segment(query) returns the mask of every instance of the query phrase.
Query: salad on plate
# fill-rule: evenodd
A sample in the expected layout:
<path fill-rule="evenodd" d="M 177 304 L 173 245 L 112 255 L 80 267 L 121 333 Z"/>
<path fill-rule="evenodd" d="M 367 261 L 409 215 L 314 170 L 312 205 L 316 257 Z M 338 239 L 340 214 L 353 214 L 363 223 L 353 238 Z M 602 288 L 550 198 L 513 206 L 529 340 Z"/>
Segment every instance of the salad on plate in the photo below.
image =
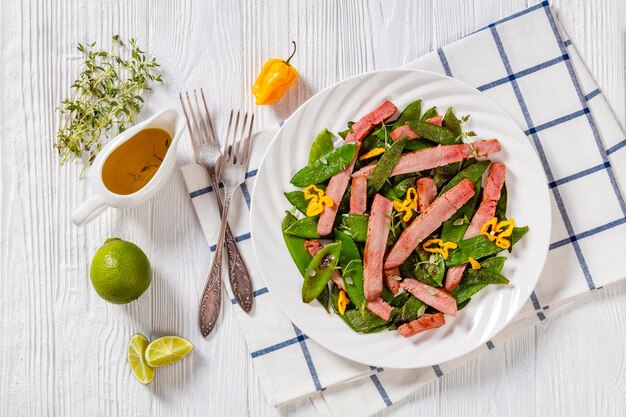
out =
<path fill-rule="evenodd" d="M 307 164 L 292 177 L 291 184 L 300 189 L 285 192 L 285 196 L 294 208 L 283 218 L 282 231 L 286 246 L 303 278 L 302 301 L 308 304 L 316 300 L 329 312 L 331 308 L 354 331 L 362 333 L 396 330 L 405 337 L 443 326 L 446 315 L 454 317 L 480 291 L 491 285 L 507 285 L 509 281 L 502 273 L 506 257 L 499 254 L 508 251 L 527 233 L 529 227 L 516 227 L 514 219 L 507 218 L 506 165 L 488 159 L 502 149 L 497 139 L 475 140 L 476 134 L 464 128 L 469 116 L 458 118 L 451 107 L 442 116 L 434 106 L 422 112 L 422 99 L 409 104 L 394 120 L 398 108 L 387 100 L 339 134 L 343 141 L 324 128 L 312 143 Z"/>

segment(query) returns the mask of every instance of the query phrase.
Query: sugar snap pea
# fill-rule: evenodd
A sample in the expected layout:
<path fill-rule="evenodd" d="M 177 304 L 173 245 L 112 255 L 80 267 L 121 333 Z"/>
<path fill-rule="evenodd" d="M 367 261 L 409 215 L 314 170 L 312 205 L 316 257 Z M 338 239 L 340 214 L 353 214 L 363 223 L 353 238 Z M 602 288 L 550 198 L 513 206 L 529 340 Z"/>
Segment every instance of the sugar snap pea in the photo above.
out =
<path fill-rule="evenodd" d="M 366 303 L 363 288 L 363 265 L 359 250 L 355 243 L 349 235 L 339 230 L 335 230 L 334 235 L 336 241 L 341 242 L 341 253 L 339 259 L 339 265 L 341 269 L 345 287 L 351 302 L 359 309 L 364 309 Z"/>
<path fill-rule="evenodd" d="M 471 180 L 474 184 L 474 194 L 467 203 L 447 220 L 443 224 L 441 236 L 442 240 L 447 241 L 458 242 L 463 239 L 464 234 L 468 227 L 471 219 L 476 209 L 480 195 L 481 181 L 483 174 L 489 165 L 489 161 L 478 161 L 467 167 L 451 180 L 443 189 L 449 188 L 450 184 L 458 184 L 461 180 L 466 178 Z"/>
<path fill-rule="evenodd" d="M 309 201 L 304 198 L 304 193 L 301 191 L 293 191 L 289 192 L 285 192 L 284 194 L 288 201 L 299 211 L 305 215 L 308 205 Z"/>
<path fill-rule="evenodd" d="M 345 214 L 341 216 L 341 223 L 338 229 L 347 234 L 352 239 L 356 242 L 360 242 L 362 243 L 366 241 L 369 218 L 367 215 L 353 214 Z"/>
<path fill-rule="evenodd" d="M 317 233 L 317 229 L 318 217 L 305 217 L 294 222 L 285 231 L 287 234 L 309 239 L 319 238 L 320 237 Z"/>
<path fill-rule="evenodd" d="M 508 279 L 498 273 L 481 268 L 482 269 L 474 270 L 471 269 L 466 271 L 466 275 L 460 285 L 451 291 L 451 295 L 457 300 L 457 305 L 467 300 L 490 284 L 500 284 L 505 285 L 509 283 Z"/>
<path fill-rule="evenodd" d="M 443 120 L 443 127 L 447 129 L 457 138 L 457 142 L 460 142 L 462 137 L 462 132 L 461 123 L 456 116 L 452 107 L 449 107 L 444 115 Z"/>
<path fill-rule="evenodd" d="M 436 125 L 431 123 L 419 121 L 415 122 L 408 121 L 407 123 L 411 128 L 414 132 L 418 134 L 424 138 L 442 145 L 450 145 L 456 143 L 456 139 L 455 135 L 445 128 Z"/>
<path fill-rule="evenodd" d="M 402 138 L 392 144 L 390 148 L 384 153 L 376 165 L 374 169 L 368 178 L 368 195 L 371 196 L 378 192 L 388 179 L 393 169 L 397 163 L 407 142 L 407 138 Z"/>
<path fill-rule="evenodd" d="M 285 232 L 287 228 L 297 221 L 297 218 L 288 211 L 282 223 L 282 232 L 285 243 L 290 254 L 303 278 L 307 268 L 313 257 L 309 253 L 304 244 L 306 239 L 296 236 L 290 235 Z M 317 299 L 328 312 L 329 310 L 329 305 L 330 293 L 327 287 L 317 298 Z"/>
<path fill-rule="evenodd" d="M 445 262 L 447 267 L 453 266 L 468 262 L 468 258 L 481 259 L 501 252 L 503 249 L 497 246 L 485 236 L 481 234 L 472 238 L 458 242 L 458 248 L 452 251 L 449 257 Z M 510 238 L 511 242 L 511 247 L 521 239 L 529 230 L 528 226 L 514 228 Z"/>
<path fill-rule="evenodd" d="M 499 221 L 506 220 L 506 214 L 508 195 L 506 184 L 504 184 L 501 190 L 501 195 L 496 206 L 495 217 L 497 217 Z"/>
<path fill-rule="evenodd" d="M 323 292 L 324 288 L 328 288 L 328 283 L 334 271 L 340 256 L 341 248 L 341 243 L 337 242 L 328 245 L 323 248 L 314 256 L 305 272 L 304 281 L 302 288 L 302 298 L 303 302 L 308 303 L 318 297 Z"/>
<path fill-rule="evenodd" d="M 416 176 L 412 176 L 405 179 L 404 179 L 395 186 L 394 185 L 393 189 L 397 196 L 401 197 L 405 197 L 404 196 L 409 188 L 413 188 L 416 186 L 417 178 Z"/>
<path fill-rule="evenodd" d="M 403 125 L 408 121 L 416 121 L 420 120 L 422 103 L 422 99 L 418 99 L 407 106 L 402 112 L 394 124 L 393 123 L 392 130 L 393 130 Z"/>
<path fill-rule="evenodd" d="M 336 314 L 353 330 L 359 333 L 373 333 L 382 331 L 388 327 L 396 313 L 396 309 L 393 310 L 389 321 L 386 321 L 377 316 L 366 309 L 362 310 L 356 309 L 347 309 L 343 315 L 339 314 L 337 305 L 339 290 L 335 285 L 332 292 L 332 307 Z"/>
<path fill-rule="evenodd" d="M 434 106 L 426 110 L 426 111 L 422 116 L 420 119 L 420 121 L 425 121 L 433 117 L 438 116 L 438 112 L 436 107 Z"/>
<path fill-rule="evenodd" d="M 422 283 L 436 287 L 441 287 L 442 285 L 445 274 L 445 265 L 442 259 L 441 255 L 429 253 L 418 247 L 417 251 L 420 262 L 416 265 L 415 274 L 415 278 Z"/>
<path fill-rule="evenodd" d="M 333 142 L 334 135 L 327 129 L 323 129 L 317 136 L 314 140 L 311 146 L 308 162 L 309 164 L 315 162 L 316 160 L 332 151 L 334 147 Z"/>
<path fill-rule="evenodd" d="M 415 151 L 433 147 L 437 145 L 437 144 L 428 140 L 422 138 L 422 139 L 413 140 L 409 140 L 405 146 L 404 150 L 407 151 Z"/>
<path fill-rule="evenodd" d="M 356 149 L 354 143 L 347 143 L 335 149 L 309 164 L 297 172 L 291 180 L 291 184 L 298 187 L 305 187 L 309 185 L 321 183 L 325 181 L 348 166 L 351 162 L 355 154 Z"/>

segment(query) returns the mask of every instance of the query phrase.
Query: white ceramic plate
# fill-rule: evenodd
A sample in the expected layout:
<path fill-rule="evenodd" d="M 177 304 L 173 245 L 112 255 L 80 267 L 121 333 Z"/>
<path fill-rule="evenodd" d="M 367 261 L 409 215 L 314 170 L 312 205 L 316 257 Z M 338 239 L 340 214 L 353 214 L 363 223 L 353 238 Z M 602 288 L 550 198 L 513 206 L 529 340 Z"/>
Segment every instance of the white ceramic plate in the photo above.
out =
<path fill-rule="evenodd" d="M 547 254 L 551 224 L 551 213 L 546 176 L 536 152 L 522 131 L 500 107 L 474 88 L 454 79 L 430 72 L 406 70 L 392 70 L 369 73 L 345 80 L 320 92 L 305 103 L 286 121 L 272 142 L 259 169 L 252 200 L 251 219 L 252 240 L 257 261 L 270 293 L 292 322 L 311 338 L 326 348 L 342 356 L 364 364 L 395 368 L 416 368 L 434 365 L 462 356 L 483 344 L 503 329 L 513 318 L 528 299 L 539 277 Z M 518 225 L 530 225 L 530 231 L 515 248 L 502 273 L 510 279 L 510 286 L 491 286 L 474 296 L 471 303 L 454 318 L 446 316 L 446 326 L 405 339 L 393 330 L 372 334 L 359 334 L 353 331 L 338 317 L 326 314 L 320 303 L 305 304 L 301 300 L 302 278 L 290 256 L 282 238 L 281 224 L 285 211 L 292 207 L 282 194 L 295 188 L 288 182 L 296 171 L 306 165 L 311 142 L 323 127 L 335 132 L 345 129 L 347 122 L 357 120 L 386 100 L 391 100 L 400 110 L 418 98 L 423 99 L 423 109 L 436 105 L 442 113 L 451 105 L 458 115 L 472 115 L 468 127 L 477 133 L 476 139 L 499 138 L 503 150 L 490 159 L 507 164 L 508 218 L 515 218 Z"/>

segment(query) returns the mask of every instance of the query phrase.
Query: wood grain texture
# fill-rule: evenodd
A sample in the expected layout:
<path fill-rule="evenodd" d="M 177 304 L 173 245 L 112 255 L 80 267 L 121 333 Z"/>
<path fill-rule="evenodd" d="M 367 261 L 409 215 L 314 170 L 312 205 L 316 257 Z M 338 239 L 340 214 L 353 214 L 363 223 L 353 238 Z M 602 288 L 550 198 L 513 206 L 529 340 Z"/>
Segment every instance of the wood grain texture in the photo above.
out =
<path fill-rule="evenodd" d="M 285 118 L 316 92 L 344 78 L 367 71 L 396 67 L 528 4 L 523 0 L 323 1 L 163 1 L 2 0 L 0 7 L 0 237 L 0 416 L 168 416 L 243 416 L 316 415 L 306 400 L 276 411 L 265 403 L 232 308 L 226 308 L 210 341 L 203 341 L 196 328 L 197 303 L 210 260 L 180 174 L 173 177 L 163 191 L 143 207 L 122 212 L 110 210 L 84 229 L 76 228 L 69 221 L 70 212 L 89 194 L 89 180 L 78 181 L 78 165 L 59 166 L 52 145 L 56 119 L 53 109 L 64 96 L 81 60 L 73 45 L 93 40 L 106 45 L 113 33 L 137 37 L 140 44 L 160 60 L 167 83 L 148 97 L 146 115 L 175 103 L 178 91 L 204 86 L 216 115 L 224 115 L 231 107 L 253 109 L 250 87 L 265 58 L 288 55 L 291 39 L 299 42 L 294 62 L 302 78 L 277 106 L 257 109 L 257 126 L 267 126 Z M 626 412 L 626 283 L 605 289 L 537 328 L 527 331 L 416 393 L 412 398 L 382 414 L 390 416 L 623 416 Z M 626 24 L 626 3 L 622 0 L 554 0 L 552 5 L 623 125 L 625 117 L 624 47 Z M 113 236 L 133 241 L 146 251 L 154 266 L 153 285 L 139 301 L 126 306 L 108 305 L 95 294 L 88 280 L 89 259 L 106 238 Z M 137 331 L 151 338 L 170 333 L 188 337 L 197 348 L 189 359 L 159 371 L 152 386 L 144 387 L 133 380 L 123 354 L 128 338 Z M 178 164 L 191 162 L 191 144 L 182 142 Z M 225 119 L 218 116 L 216 129 L 223 131 Z"/>

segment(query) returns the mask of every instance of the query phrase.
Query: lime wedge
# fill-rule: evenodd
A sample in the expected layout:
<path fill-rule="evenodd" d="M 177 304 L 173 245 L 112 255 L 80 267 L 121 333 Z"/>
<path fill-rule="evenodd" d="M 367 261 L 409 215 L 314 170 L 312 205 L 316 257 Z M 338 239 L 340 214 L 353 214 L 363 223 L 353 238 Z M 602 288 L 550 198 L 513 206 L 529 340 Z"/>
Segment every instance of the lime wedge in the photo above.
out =
<path fill-rule="evenodd" d="M 145 353 L 145 358 L 148 365 L 152 367 L 158 367 L 168 365 L 177 362 L 187 355 L 193 348 L 193 346 L 190 342 L 183 338 L 175 336 L 165 336 L 154 340 L 147 346 Z"/>
<path fill-rule="evenodd" d="M 127 357 L 128 363 L 135 378 L 141 383 L 146 385 L 151 383 L 154 377 L 154 369 L 146 363 L 144 354 L 148 345 L 148 340 L 141 334 L 138 333 L 132 336 L 128 344 Z"/>

